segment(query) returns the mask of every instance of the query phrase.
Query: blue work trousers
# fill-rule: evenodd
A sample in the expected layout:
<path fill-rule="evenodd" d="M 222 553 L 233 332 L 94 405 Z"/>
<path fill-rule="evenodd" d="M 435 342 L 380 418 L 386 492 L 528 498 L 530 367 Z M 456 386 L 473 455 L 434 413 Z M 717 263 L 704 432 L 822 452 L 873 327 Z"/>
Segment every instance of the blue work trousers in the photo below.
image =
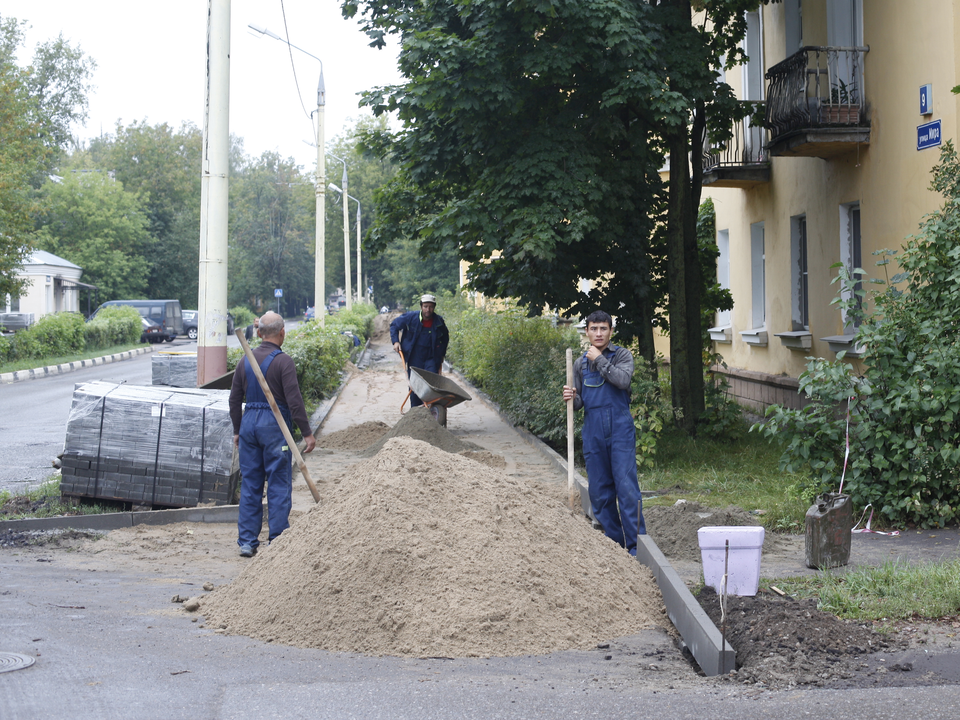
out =
<path fill-rule="evenodd" d="M 292 454 L 274 415 L 270 409 L 248 407 L 243 414 L 239 436 L 239 461 L 242 477 L 238 524 L 239 532 L 238 546 L 258 547 L 263 518 L 263 508 L 262 501 L 265 482 L 267 487 L 269 539 L 273 540 L 289 527 L 289 516 L 292 499 Z"/>
<path fill-rule="evenodd" d="M 409 368 L 413 367 L 434 373 L 438 373 L 439 369 L 433 355 L 433 351 L 431 347 L 415 347 L 411 357 L 408 359 L 407 368 L 408 379 L 410 372 Z M 410 401 L 411 407 L 422 406 L 423 402 L 416 394 L 411 392 L 410 397 Z"/>

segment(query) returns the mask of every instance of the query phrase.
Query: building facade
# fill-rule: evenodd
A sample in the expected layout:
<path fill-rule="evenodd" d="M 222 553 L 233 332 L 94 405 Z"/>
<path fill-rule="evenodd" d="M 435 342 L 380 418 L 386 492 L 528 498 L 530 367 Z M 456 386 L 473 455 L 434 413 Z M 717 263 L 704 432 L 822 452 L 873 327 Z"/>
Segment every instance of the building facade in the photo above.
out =
<path fill-rule="evenodd" d="M 719 314 L 710 336 L 726 363 L 733 391 L 745 405 L 761 410 L 771 402 L 799 406 L 796 380 L 810 356 L 832 358 L 842 350 L 855 359 L 854 328 L 831 301 L 838 295 L 836 263 L 865 270 L 868 278 L 881 276 L 873 252 L 899 248 L 916 231 L 923 216 L 937 209 L 943 199 L 928 188 L 942 141 L 956 138 L 958 96 L 950 92 L 959 82 L 957 40 L 960 35 L 960 1 L 948 0 L 782 0 L 749 13 L 745 47 L 750 62 L 727 73 L 726 80 L 742 98 L 760 104 L 764 127 L 738 124 L 729 143 L 708 143 L 703 155 L 704 197 L 712 197 L 716 206 L 719 282 L 733 292 L 734 310 Z"/>
<path fill-rule="evenodd" d="M 80 282 L 83 271 L 80 267 L 51 253 L 37 249 L 30 254 L 18 276 L 28 281 L 27 287 L 19 297 L 5 296 L 0 304 L 0 310 L 6 313 L 25 315 L 32 318 L 29 322 L 35 322 L 47 314 L 64 311 L 80 312 L 80 288 L 91 290 L 92 286 Z"/>

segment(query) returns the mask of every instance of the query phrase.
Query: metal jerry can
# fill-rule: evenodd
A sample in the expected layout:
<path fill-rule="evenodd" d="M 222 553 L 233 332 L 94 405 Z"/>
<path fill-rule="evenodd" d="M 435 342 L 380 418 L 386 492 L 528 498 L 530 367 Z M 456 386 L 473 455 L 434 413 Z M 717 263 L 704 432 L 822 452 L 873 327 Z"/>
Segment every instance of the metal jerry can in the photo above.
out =
<path fill-rule="evenodd" d="M 851 545 L 851 531 L 853 526 L 852 507 L 849 495 L 833 493 L 826 493 L 817 497 L 815 503 L 808 510 L 805 517 L 806 549 L 806 565 L 811 568 L 824 569 L 846 565 L 849 560 Z"/>

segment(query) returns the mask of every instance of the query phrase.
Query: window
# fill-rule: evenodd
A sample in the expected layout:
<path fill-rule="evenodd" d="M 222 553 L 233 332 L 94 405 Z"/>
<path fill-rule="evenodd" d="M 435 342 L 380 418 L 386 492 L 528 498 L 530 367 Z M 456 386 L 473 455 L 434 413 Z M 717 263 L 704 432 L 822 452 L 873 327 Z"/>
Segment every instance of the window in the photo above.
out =
<path fill-rule="evenodd" d="M 860 204 L 856 202 L 840 206 L 840 226 L 841 260 L 852 276 L 855 269 L 863 269 L 861 241 Z M 844 316 L 845 332 L 851 334 L 856 330 L 856 324 L 848 322 Z M 856 291 L 862 291 L 864 282 L 860 281 L 855 286 Z M 849 299 L 849 294 L 844 294 L 845 299 Z M 863 300 L 858 300 L 859 307 Z"/>
<path fill-rule="evenodd" d="M 729 240 L 729 230 L 719 230 L 717 236 L 717 242 L 719 251 L 719 255 L 717 263 L 717 281 L 721 288 L 729 291 L 730 285 L 730 263 Z M 725 310 L 717 313 L 716 323 L 720 327 L 731 326 L 731 310 Z"/>
<path fill-rule="evenodd" d="M 762 328 L 765 323 L 765 277 L 764 222 L 751 224 L 751 279 L 752 295 L 751 322 L 753 328 Z"/>
<path fill-rule="evenodd" d="M 762 46 L 762 16 L 759 11 L 745 12 L 746 32 L 743 43 L 743 48 L 748 58 L 743 68 L 743 99 L 747 101 L 762 101 L 764 97 L 764 64 Z M 746 133 L 745 142 L 745 156 L 753 161 L 762 159 L 763 149 L 763 128 L 750 126 L 748 118 L 745 122 Z"/>
<path fill-rule="evenodd" d="M 807 234 L 807 223 L 805 215 L 791 217 L 791 249 L 792 331 L 809 330 L 809 296 Z"/>
<path fill-rule="evenodd" d="M 801 0 L 784 0 L 783 4 L 785 17 L 786 51 L 786 55 L 789 56 L 795 53 L 803 46 L 802 35 L 802 13 Z"/>

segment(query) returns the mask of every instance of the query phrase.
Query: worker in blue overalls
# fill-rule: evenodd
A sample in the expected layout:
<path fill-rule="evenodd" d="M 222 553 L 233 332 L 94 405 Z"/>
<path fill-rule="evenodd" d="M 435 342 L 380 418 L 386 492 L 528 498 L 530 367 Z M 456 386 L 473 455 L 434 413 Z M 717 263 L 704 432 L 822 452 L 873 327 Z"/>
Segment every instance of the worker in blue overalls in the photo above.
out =
<path fill-rule="evenodd" d="M 262 525 L 264 483 L 267 488 L 269 537 L 270 542 L 289 527 L 289 514 L 292 502 L 292 453 L 248 359 L 244 358 L 235 371 L 229 399 L 230 414 L 234 429 L 234 443 L 238 447 L 241 476 L 241 493 L 238 514 L 238 542 L 241 557 L 251 557 L 256 554 Z M 259 319 L 257 332 L 263 342 L 252 351 L 289 430 L 295 421 L 305 441 L 304 453 L 310 453 L 316 446 L 298 383 L 294 361 L 280 349 L 285 339 L 284 319 L 277 313 L 269 312 Z"/>
<path fill-rule="evenodd" d="M 421 296 L 420 311 L 413 311 L 400 315 L 391 322 L 390 329 L 391 342 L 395 351 L 403 354 L 407 368 L 407 376 L 411 367 L 442 375 L 442 366 L 449 342 L 449 332 L 442 317 L 435 313 L 436 297 L 430 294 Z M 423 405 L 422 400 L 411 392 L 411 407 Z"/>
<path fill-rule="evenodd" d="M 641 495 L 637 477 L 635 427 L 630 408 L 630 386 L 635 364 L 630 350 L 610 344 L 613 318 L 605 312 L 597 310 L 586 319 L 586 332 L 590 347 L 574 364 L 574 387 L 563 385 L 563 399 L 574 403 L 574 410 L 585 409 L 582 433 L 583 449 L 588 477 L 589 494 L 594 515 L 607 536 L 636 556 L 637 534 L 646 534 L 640 503 Z"/>

